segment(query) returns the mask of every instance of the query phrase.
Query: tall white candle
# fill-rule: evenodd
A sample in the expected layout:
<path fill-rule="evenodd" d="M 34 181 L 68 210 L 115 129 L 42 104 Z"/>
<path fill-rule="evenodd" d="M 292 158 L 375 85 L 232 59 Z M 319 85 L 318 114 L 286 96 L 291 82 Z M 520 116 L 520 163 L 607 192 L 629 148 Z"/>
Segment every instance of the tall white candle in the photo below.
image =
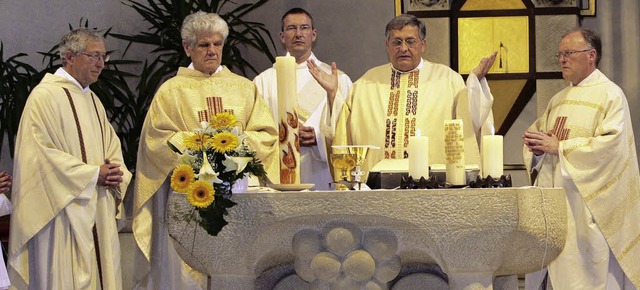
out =
<path fill-rule="evenodd" d="M 418 128 L 416 136 L 409 137 L 408 151 L 409 165 L 409 175 L 415 180 L 420 179 L 420 177 L 429 178 L 429 165 L 428 158 L 429 154 L 428 137 L 426 136 L 420 136 L 420 131 Z"/>
<path fill-rule="evenodd" d="M 490 175 L 493 178 L 500 178 L 503 174 L 503 136 L 499 135 L 484 135 L 482 139 L 482 173 L 485 178 Z"/>
<path fill-rule="evenodd" d="M 295 58 L 286 53 L 288 55 L 276 57 L 275 67 L 276 71 L 278 98 L 278 119 L 276 120 L 279 131 L 279 136 L 280 148 L 279 152 L 280 158 L 280 183 L 287 184 L 300 184 L 300 171 L 299 132 L 299 123 L 298 116 L 296 112 L 297 104 L 297 91 L 296 68 Z"/>
<path fill-rule="evenodd" d="M 444 132 L 446 163 L 446 181 L 453 185 L 462 185 L 466 184 L 464 143 L 463 122 L 460 118 L 453 120 L 444 120 Z"/>

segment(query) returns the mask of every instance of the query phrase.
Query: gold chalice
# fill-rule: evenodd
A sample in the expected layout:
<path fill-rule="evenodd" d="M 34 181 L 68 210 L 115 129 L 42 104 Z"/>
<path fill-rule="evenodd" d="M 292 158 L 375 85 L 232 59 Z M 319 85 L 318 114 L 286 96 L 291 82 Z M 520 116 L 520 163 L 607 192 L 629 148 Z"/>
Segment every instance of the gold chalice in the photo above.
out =
<path fill-rule="evenodd" d="M 361 170 L 364 163 L 369 149 L 379 149 L 379 147 L 371 145 L 347 145 L 345 146 L 332 146 L 333 150 L 345 150 L 355 158 L 355 170 L 351 173 L 354 177 L 354 182 L 361 183 L 362 176 L 363 176 L 367 173 Z"/>
<path fill-rule="evenodd" d="M 356 160 L 354 156 L 348 153 L 335 153 L 331 155 L 331 157 L 333 166 L 335 170 L 341 172 L 340 180 L 348 181 L 349 179 L 350 172 L 356 165 Z"/>

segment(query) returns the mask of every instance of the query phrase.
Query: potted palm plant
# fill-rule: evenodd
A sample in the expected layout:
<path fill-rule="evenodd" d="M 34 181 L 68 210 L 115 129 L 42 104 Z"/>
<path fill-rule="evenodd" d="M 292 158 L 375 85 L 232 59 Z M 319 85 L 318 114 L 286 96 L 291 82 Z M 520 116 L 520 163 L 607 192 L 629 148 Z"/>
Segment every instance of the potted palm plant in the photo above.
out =
<path fill-rule="evenodd" d="M 264 24 L 244 20 L 246 15 L 262 6 L 267 0 L 260 0 L 250 4 L 238 4 L 231 0 L 153 0 L 135 1 L 131 0 L 122 3 L 137 11 L 150 26 L 141 32 L 131 35 L 112 33 L 110 29 L 103 30 L 105 37 L 115 37 L 129 42 L 128 48 L 136 44 L 152 45 L 152 57 L 144 60 L 132 60 L 122 59 L 109 61 L 97 82 L 91 85 L 91 89 L 99 96 L 121 141 L 125 163 L 128 168 L 135 169 L 139 138 L 146 113 L 156 91 L 163 81 L 175 74 L 180 66 L 187 66 L 189 61 L 181 45 L 180 29 L 183 19 L 195 11 L 217 12 L 229 25 L 229 35 L 223 51 L 223 64 L 233 70 L 246 75 L 248 71 L 258 72 L 242 55 L 242 47 L 250 47 L 265 55 L 270 61 L 274 61 L 275 44 Z M 60 66 L 59 57 L 56 52 L 57 46 L 52 47 L 48 52 L 40 52 L 46 67 L 41 72 L 17 59 L 27 54 L 18 54 L 3 61 L 0 45 L 0 70 L 2 74 L 0 81 L 0 113 L 4 121 L 0 126 L 0 134 L 6 135 L 12 153 L 19 121 L 27 96 L 47 72 L 52 72 Z M 125 66 L 142 66 L 140 75 L 134 75 L 123 70 Z M 88 28 L 88 21 L 80 19 L 80 25 Z M 134 84 L 134 89 L 129 84 Z"/>

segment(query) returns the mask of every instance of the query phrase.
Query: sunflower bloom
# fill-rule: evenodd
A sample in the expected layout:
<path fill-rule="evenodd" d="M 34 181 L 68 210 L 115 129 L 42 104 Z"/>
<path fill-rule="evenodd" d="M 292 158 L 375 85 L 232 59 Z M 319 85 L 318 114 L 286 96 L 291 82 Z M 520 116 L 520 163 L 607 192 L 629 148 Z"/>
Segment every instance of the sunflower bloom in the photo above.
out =
<path fill-rule="evenodd" d="M 177 167 L 173 172 L 171 179 L 171 187 L 174 191 L 182 193 L 186 193 L 188 189 L 190 184 L 194 181 L 195 177 L 195 173 L 192 167 L 186 164 L 182 164 Z"/>
<path fill-rule="evenodd" d="M 190 204 L 195 207 L 201 208 L 205 208 L 209 206 L 214 200 L 214 189 L 211 183 L 207 182 L 203 180 L 197 180 L 189 186 L 187 193 L 187 199 Z"/>
<path fill-rule="evenodd" d="M 239 143 L 238 137 L 234 134 L 230 132 L 222 132 L 215 134 L 212 138 L 211 142 L 211 146 L 216 152 L 221 153 L 226 153 L 234 150 L 238 147 Z"/>
<path fill-rule="evenodd" d="M 228 112 L 222 112 L 215 115 L 210 122 L 210 126 L 215 128 L 226 127 L 230 127 L 236 124 L 237 121 L 236 116 Z"/>
<path fill-rule="evenodd" d="M 190 136 L 189 136 L 184 139 L 184 144 L 186 148 L 192 150 L 196 151 L 205 149 L 209 147 L 210 145 L 210 141 L 211 141 L 209 136 L 202 134 L 194 134 Z"/>

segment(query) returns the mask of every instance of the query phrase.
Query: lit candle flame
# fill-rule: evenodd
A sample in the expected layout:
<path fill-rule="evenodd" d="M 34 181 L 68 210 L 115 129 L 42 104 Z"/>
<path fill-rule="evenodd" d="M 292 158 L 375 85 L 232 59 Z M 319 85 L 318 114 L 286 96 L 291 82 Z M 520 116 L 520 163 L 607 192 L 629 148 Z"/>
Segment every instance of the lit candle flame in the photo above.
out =
<path fill-rule="evenodd" d="M 419 128 L 416 130 L 416 132 L 415 136 L 421 136 L 421 132 Z"/>
<path fill-rule="evenodd" d="M 495 135 L 495 129 L 493 125 L 492 124 L 491 131 L 491 135 Z"/>
<path fill-rule="evenodd" d="M 290 54 L 287 50 L 286 57 L 290 57 Z"/>

